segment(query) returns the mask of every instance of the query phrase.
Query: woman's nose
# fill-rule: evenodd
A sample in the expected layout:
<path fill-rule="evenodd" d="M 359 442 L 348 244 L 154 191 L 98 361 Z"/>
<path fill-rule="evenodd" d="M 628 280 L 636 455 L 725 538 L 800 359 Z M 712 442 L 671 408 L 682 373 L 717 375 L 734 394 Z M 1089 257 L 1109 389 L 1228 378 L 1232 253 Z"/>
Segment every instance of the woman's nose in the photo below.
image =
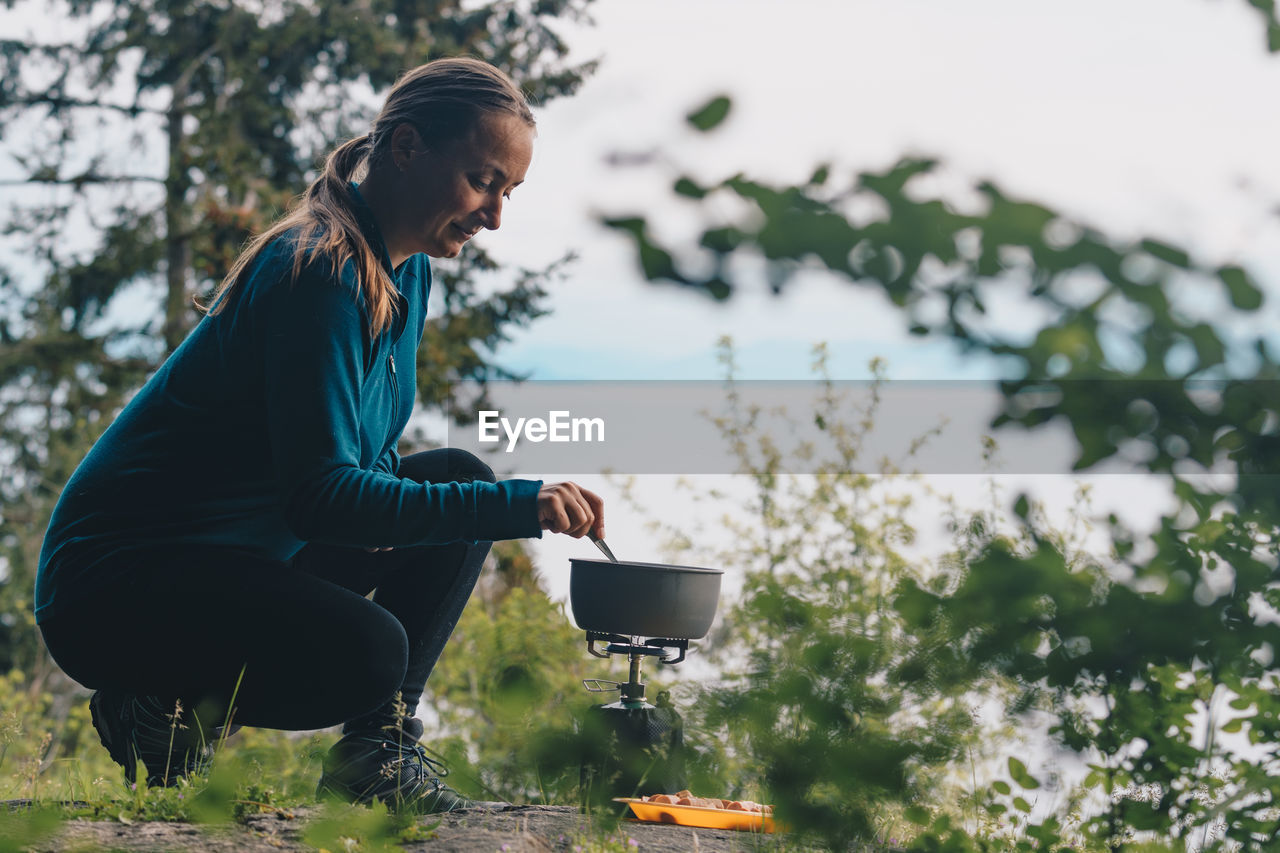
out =
<path fill-rule="evenodd" d="M 483 212 L 485 227 L 490 230 L 496 230 L 500 227 L 503 203 L 503 198 L 499 195 L 487 203 L 482 210 Z"/>

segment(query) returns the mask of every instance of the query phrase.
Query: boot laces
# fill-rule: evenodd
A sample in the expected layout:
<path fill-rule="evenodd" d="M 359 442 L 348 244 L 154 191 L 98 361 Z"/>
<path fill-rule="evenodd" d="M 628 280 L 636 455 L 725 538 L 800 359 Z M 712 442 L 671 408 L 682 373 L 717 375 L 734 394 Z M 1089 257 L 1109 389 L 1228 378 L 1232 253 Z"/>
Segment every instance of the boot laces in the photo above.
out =
<path fill-rule="evenodd" d="M 419 743 L 407 744 L 384 740 L 383 747 L 399 753 L 398 763 L 413 765 L 415 771 L 425 777 L 433 777 L 438 780 L 448 776 L 450 771 L 441 761 L 428 755 L 426 748 Z"/>

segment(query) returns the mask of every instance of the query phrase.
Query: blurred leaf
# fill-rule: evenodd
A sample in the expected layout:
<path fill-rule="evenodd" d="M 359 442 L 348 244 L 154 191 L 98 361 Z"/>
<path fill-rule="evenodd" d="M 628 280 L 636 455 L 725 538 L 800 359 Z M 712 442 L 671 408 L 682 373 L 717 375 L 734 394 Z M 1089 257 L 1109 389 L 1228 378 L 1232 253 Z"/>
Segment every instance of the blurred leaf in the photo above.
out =
<path fill-rule="evenodd" d="M 1250 311 L 1256 310 L 1262 306 L 1263 296 L 1261 289 L 1251 281 L 1247 273 L 1242 268 L 1234 266 L 1224 266 L 1217 269 L 1217 274 L 1226 287 L 1232 304 L 1237 308 Z"/>
<path fill-rule="evenodd" d="M 1153 239 L 1148 238 L 1141 241 L 1139 245 L 1144 251 L 1165 262 L 1182 269 L 1189 269 L 1191 265 L 1188 253 L 1178 248 Z"/>
<path fill-rule="evenodd" d="M 908 806 L 903 813 L 904 817 L 910 822 L 919 826 L 926 826 L 930 824 L 931 820 L 931 814 L 927 808 L 920 806 Z"/>
<path fill-rule="evenodd" d="M 1022 761 L 1014 757 L 1008 758 L 1008 767 L 1010 774 L 1014 781 L 1024 789 L 1031 790 L 1039 788 L 1040 784 L 1034 777 L 1030 775 Z"/>
<path fill-rule="evenodd" d="M 731 101 L 729 97 L 722 95 L 713 98 L 701 107 L 688 114 L 685 119 L 698 130 L 704 132 L 711 130 L 724 121 L 728 115 L 731 107 Z"/>
<path fill-rule="evenodd" d="M 681 177 L 676 182 L 673 187 L 676 194 L 695 199 L 701 199 L 707 195 L 707 191 L 701 187 L 688 177 Z"/>
<path fill-rule="evenodd" d="M 0 853 L 18 853 L 36 848 L 46 843 L 62 824 L 63 818 L 57 809 L 41 806 L 12 809 L 7 803 L 2 806 L 7 812 L 0 821 Z"/>

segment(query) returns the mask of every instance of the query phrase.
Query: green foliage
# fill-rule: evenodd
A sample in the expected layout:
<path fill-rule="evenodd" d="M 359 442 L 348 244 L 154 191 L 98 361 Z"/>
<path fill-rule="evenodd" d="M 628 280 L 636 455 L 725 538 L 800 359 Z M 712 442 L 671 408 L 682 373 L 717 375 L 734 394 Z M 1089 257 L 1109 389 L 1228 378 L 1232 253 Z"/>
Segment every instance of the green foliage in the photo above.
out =
<path fill-rule="evenodd" d="M 328 738 L 249 728 L 220 748 L 210 775 L 181 780 L 171 788 L 124 787 L 120 768 L 111 761 L 91 727 L 85 697 L 78 697 L 60 723 L 54 706 L 66 698 L 25 691 L 23 674 L 12 671 L 0 683 L 0 799 L 22 797 L 32 804 L 0 819 L 0 850 L 29 850 L 56 831 L 64 819 L 76 817 L 130 824 L 146 821 L 183 822 L 201 824 L 243 822 L 252 815 L 268 813 L 290 820 L 295 808 L 313 803 L 315 783 Z M 388 815 L 384 807 L 329 806 L 304 830 L 306 842 L 338 852 L 358 843 L 361 850 L 399 850 L 399 844 L 427 840 L 434 826 L 411 816 Z"/>
<path fill-rule="evenodd" d="M 23 672 L 12 670 L 0 677 L 0 798 L 89 800 L 98 798 L 115 789 L 119 771 L 101 747 L 92 726 L 87 701 L 79 701 L 42 689 Z"/>
<path fill-rule="evenodd" d="M 48 808 L 31 808 L 6 814 L 0 824 L 0 853 L 20 853 L 34 848 L 43 843 L 56 832 L 62 821 L 62 815 L 59 810 Z"/>
<path fill-rule="evenodd" d="M 710 100 L 705 104 L 686 116 L 686 120 L 699 131 L 708 131 L 720 125 L 727 117 L 731 107 L 731 99 L 724 95 L 719 95 Z"/>
<path fill-rule="evenodd" d="M 1236 588 L 1216 597 L 1207 593 L 1213 578 L 1204 552 L 1205 535 L 1186 535 L 1167 517 L 1154 539 L 1157 557 L 1132 568 L 1133 580 L 1119 583 L 1116 571 L 1094 563 L 1075 566 L 1033 529 L 1030 548 L 1019 552 L 997 543 L 971 564 L 957 589 L 941 595 L 904 581 L 895 605 L 910 625 L 934 630 L 944 625 L 955 663 L 945 670 L 961 684 L 980 673 L 999 673 L 1038 693 L 1057 719 L 1052 731 L 1063 746 L 1093 758 L 1084 786 L 1097 792 L 1104 804 L 1082 829 L 1105 844 L 1116 844 L 1139 832 L 1172 839 L 1196 837 L 1225 822 L 1225 838 L 1259 851 L 1276 835 L 1275 811 L 1280 789 L 1272 770 L 1280 757 L 1272 734 L 1280 707 L 1269 650 L 1280 640 L 1274 623 L 1248 616 L 1250 594 L 1237 598 L 1242 575 L 1266 570 L 1240 541 L 1235 561 Z M 1222 750 L 1222 738 L 1255 728 L 1268 733 L 1249 737 L 1250 749 Z M 1194 526 L 1216 543 L 1231 535 L 1229 523 Z M 1026 789 L 1025 768 L 1010 763 L 1011 776 Z M 1253 549 L 1260 544 L 1256 528 L 1248 536 Z"/>
<path fill-rule="evenodd" d="M 420 824 L 416 816 L 389 813 L 384 805 L 378 802 L 373 808 L 328 802 L 324 805 L 321 815 L 308 822 L 302 836 L 304 842 L 319 851 L 337 851 L 359 850 L 363 853 L 399 853 L 404 843 L 429 840 L 438 821 L 430 826 Z"/>
<path fill-rule="evenodd" d="M 1267 47 L 1268 51 L 1272 53 L 1280 52 L 1280 19 L 1277 7 L 1276 0 L 1246 0 L 1249 6 L 1253 7 L 1262 17 L 1266 27 Z"/>
<path fill-rule="evenodd" d="M 221 745 L 210 776 L 181 781 L 176 788 L 125 788 L 121 770 L 109 757 L 93 727 L 86 694 L 38 690 L 29 677 L 15 669 L 0 678 L 0 799 L 28 799 L 40 806 L 69 805 L 74 814 L 113 820 L 180 820 L 209 823 L 240 819 L 247 815 L 283 809 L 312 801 L 321 759 L 330 739 L 316 734 L 301 735 L 271 730 L 245 728 L 228 744 Z"/>

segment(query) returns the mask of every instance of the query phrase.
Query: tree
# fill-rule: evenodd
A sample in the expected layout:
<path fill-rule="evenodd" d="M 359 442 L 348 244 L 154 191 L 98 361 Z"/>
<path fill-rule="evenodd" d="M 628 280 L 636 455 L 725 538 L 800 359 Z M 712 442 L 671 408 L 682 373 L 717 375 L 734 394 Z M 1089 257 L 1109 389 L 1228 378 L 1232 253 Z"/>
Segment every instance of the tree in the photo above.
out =
<path fill-rule="evenodd" d="M 0 42 L 0 130 L 20 176 L 4 183 L 13 204 L 4 232 L 18 243 L 24 262 L 0 278 L 0 514 L 0 668 L 38 666 L 37 679 L 49 672 L 32 625 L 30 593 L 40 543 L 52 505 L 75 465 L 132 392 L 183 338 L 197 319 L 191 299 L 216 285 L 247 236 L 275 218 L 313 175 L 318 156 L 342 139 L 363 131 L 373 113 L 366 96 L 391 84 L 401 71 L 439 55 L 475 54 L 508 71 L 538 102 L 571 94 L 594 64 L 569 65 L 555 22 L 583 17 L 589 0 L 495 0 L 480 4 L 443 0 L 309 3 L 292 0 L 212 3 L 154 0 L 139 3 L 71 1 L 46 10 L 79 26 L 81 37 L 60 43 L 7 39 Z M 436 278 L 450 312 L 431 324 L 423 359 L 421 399 L 427 407 L 447 404 L 456 379 L 503 375 L 485 356 L 485 348 L 500 344 L 508 330 L 538 317 L 547 271 L 502 272 L 482 250 L 470 249 Z M 488 294 L 481 275 L 500 284 Z"/>

